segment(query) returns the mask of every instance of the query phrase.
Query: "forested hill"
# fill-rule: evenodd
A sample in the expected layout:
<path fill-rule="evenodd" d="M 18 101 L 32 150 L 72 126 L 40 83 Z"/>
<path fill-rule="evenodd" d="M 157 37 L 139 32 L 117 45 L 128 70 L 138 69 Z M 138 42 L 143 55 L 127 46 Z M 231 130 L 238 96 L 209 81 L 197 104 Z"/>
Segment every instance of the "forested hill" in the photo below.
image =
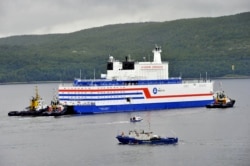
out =
<path fill-rule="evenodd" d="M 62 81 L 73 80 L 74 77 L 79 77 L 79 71 L 81 70 L 82 78 L 93 78 L 94 72 L 97 79 L 100 73 L 106 73 L 106 62 L 110 54 L 117 59 L 123 60 L 125 56 L 130 55 L 133 60 L 140 61 L 145 57 L 152 60 L 152 50 L 156 44 L 162 46 L 162 61 L 169 61 L 170 77 L 176 77 L 182 75 L 183 78 L 200 77 L 200 75 L 204 77 L 206 72 L 209 77 L 221 77 L 231 75 L 239 75 L 250 76 L 250 12 L 235 15 L 212 18 L 205 18 L 185 19 L 163 22 L 132 23 L 111 25 L 83 30 L 77 32 L 65 34 L 37 35 L 31 35 L 15 36 L 4 38 L 0 38 L 0 83 L 9 82 L 44 81 Z"/>

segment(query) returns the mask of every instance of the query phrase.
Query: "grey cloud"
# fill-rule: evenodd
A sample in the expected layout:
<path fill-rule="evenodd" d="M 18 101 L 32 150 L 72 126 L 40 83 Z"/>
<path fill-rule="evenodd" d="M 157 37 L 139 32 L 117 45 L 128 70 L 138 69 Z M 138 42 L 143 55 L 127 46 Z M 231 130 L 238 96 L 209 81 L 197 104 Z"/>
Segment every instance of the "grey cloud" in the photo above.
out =
<path fill-rule="evenodd" d="M 165 21 L 183 18 L 202 17 L 210 17 L 234 14 L 241 12 L 250 11 L 250 4 L 249 0 L 234 0 L 226 1 L 210 0 L 211 1 L 198 0 L 125 0 L 76 0 L 0 0 L 0 37 L 11 35 L 29 34 L 40 33 L 38 34 L 49 33 L 55 33 L 70 32 L 82 29 L 110 24 L 130 22 L 153 21 Z"/>

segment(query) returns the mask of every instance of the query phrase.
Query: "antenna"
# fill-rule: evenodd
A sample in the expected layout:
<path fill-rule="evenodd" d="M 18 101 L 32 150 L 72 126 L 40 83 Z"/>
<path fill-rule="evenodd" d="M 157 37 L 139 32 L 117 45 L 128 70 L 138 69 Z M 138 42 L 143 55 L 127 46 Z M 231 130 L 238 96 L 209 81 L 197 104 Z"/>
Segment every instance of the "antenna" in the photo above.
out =
<path fill-rule="evenodd" d="M 40 97 L 38 92 L 38 88 L 39 87 L 35 86 L 35 97 L 37 101 Z"/>
<path fill-rule="evenodd" d="M 222 86 L 222 82 L 219 82 L 219 90 L 222 91 L 223 90 Z"/>
<path fill-rule="evenodd" d="M 80 70 L 80 81 L 81 79 L 81 68 Z"/>

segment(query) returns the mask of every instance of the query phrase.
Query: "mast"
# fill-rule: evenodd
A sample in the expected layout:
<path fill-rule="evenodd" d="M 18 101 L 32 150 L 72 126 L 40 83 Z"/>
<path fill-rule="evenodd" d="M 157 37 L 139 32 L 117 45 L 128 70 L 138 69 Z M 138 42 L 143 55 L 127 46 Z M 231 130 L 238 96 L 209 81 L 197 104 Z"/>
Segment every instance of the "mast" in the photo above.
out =
<path fill-rule="evenodd" d="M 35 99 L 39 99 L 40 97 L 38 92 L 38 88 L 39 87 L 35 86 Z"/>
<path fill-rule="evenodd" d="M 156 45 L 155 44 L 155 48 L 152 52 L 154 53 L 154 58 L 153 63 L 161 64 L 162 63 L 161 58 L 161 51 L 162 53 L 161 47 L 160 47 Z"/>

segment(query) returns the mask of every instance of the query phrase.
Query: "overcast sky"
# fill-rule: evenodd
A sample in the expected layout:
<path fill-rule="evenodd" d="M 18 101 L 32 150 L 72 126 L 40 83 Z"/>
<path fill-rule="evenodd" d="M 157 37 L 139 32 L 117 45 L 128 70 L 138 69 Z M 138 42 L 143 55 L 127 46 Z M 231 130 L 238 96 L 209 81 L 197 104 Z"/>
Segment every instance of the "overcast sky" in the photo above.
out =
<path fill-rule="evenodd" d="M 89 28 L 112 24 L 137 22 L 158 21 L 169 21 L 183 18 L 214 17 L 235 14 L 250 11 L 250 0 L 0 0 L 0 38 L 8 36 L 28 34 L 39 34 L 62 33 L 67 33 Z"/>

